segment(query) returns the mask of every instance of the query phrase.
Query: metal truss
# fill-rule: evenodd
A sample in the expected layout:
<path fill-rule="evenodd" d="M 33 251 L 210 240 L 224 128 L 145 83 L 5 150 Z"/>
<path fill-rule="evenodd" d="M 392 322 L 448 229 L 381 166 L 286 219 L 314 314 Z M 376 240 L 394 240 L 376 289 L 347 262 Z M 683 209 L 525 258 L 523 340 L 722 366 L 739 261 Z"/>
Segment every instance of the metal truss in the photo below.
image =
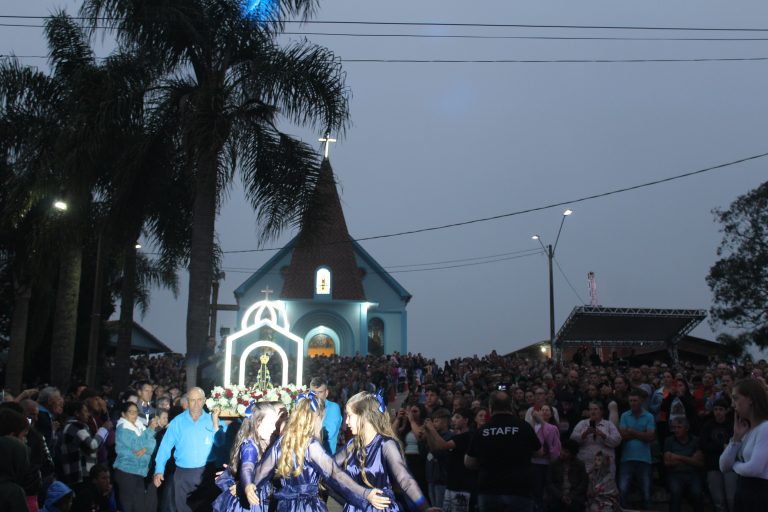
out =
<path fill-rule="evenodd" d="M 696 309 L 629 308 L 608 307 L 596 306 L 576 306 L 558 332 L 555 341 L 555 347 L 558 359 L 562 357 L 562 349 L 569 346 L 589 345 L 595 347 L 613 347 L 617 348 L 637 346 L 660 347 L 667 348 L 674 361 L 678 360 L 677 347 L 678 342 L 702 321 L 706 316 L 706 310 Z M 621 317 L 646 318 L 650 320 L 656 318 L 672 319 L 677 318 L 685 321 L 674 331 L 666 333 L 658 339 L 632 340 L 632 332 L 627 332 L 627 338 L 612 340 L 567 339 L 568 332 L 573 325 L 585 317 Z"/>

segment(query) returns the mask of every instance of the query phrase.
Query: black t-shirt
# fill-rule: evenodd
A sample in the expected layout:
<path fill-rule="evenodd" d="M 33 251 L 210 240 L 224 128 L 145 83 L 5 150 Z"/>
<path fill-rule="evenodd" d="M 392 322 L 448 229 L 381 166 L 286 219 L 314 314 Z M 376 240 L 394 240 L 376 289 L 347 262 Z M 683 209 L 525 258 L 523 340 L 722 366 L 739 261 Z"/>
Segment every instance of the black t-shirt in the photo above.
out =
<path fill-rule="evenodd" d="M 541 444 L 532 427 L 527 423 L 511 414 L 497 414 L 482 428 L 475 433 L 466 452 L 471 457 L 479 459 L 478 483 L 477 488 L 478 494 L 530 496 L 532 485 L 531 456 L 541 448 Z"/>
<path fill-rule="evenodd" d="M 472 433 L 468 432 L 454 435 L 451 439 L 455 444 L 455 448 L 449 452 L 447 462 L 447 489 L 454 491 L 470 491 L 474 490 L 477 475 L 477 471 L 469 470 L 464 464 L 464 458 L 471 440 Z"/>

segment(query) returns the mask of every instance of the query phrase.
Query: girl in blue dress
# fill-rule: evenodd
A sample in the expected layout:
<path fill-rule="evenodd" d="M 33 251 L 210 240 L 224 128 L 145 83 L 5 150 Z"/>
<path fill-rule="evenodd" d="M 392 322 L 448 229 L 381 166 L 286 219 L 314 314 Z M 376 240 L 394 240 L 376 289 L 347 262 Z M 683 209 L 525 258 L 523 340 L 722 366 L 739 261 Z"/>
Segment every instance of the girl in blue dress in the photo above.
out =
<path fill-rule="evenodd" d="M 218 512 L 267 512 L 269 505 L 270 485 L 265 485 L 257 494 L 253 479 L 254 470 L 260 458 L 260 454 L 265 452 L 276 426 L 279 416 L 278 408 L 270 402 L 252 402 L 246 410 L 243 421 L 232 448 L 229 466 L 216 481 L 217 486 L 223 491 L 213 503 L 213 511 Z M 233 495 L 232 489 L 234 485 L 235 491 Z"/>
<path fill-rule="evenodd" d="M 397 512 L 401 510 L 394 497 L 393 482 L 403 491 L 407 509 L 421 511 L 441 509 L 430 509 L 420 487 L 407 468 L 401 444 L 393 430 L 381 391 L 376 394 L 362 392 L 351 397 L 346 406 L 347 422 L 354 436 L 345 447 L 336 454 L 336 462 L 359 483 L 368 487 L 380 488 L 392 500 L 386 511 Z M 349 501 L 344 508 L 344 512 L 367 512 L 371 510 L 369 506 L 360 507 Z"/>
<path fill-rule="evenodd" d="M 324 402 L 318 401 L 313 391 L 300 395 L 283 431 L 283 435 L 266 453 L 257 465 L 253 481 L 259 492 L 268 485 L 273 475 L 278 474 L 282 485 L 274 493 L 271 499 L 276 501 L 276 512 L 327 512 L 326 504 L 319 497 L 319 489 L 320 479 L 345 500 L 361 509 L 370 504 L 376 509 L 383 510 L 390 504 L 390 499 L 383 495 L 381 490 L 362 487 L 336 465 L 333 459 L 327 454 L 318 440 L 321 432 L 324 409 Z"/>

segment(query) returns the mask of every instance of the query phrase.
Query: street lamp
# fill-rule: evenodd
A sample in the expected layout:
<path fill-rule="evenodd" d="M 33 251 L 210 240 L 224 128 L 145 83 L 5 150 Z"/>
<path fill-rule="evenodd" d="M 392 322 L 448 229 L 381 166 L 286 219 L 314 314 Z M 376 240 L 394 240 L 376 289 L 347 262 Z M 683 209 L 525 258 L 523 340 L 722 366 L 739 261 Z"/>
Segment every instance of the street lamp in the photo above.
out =
<path fill-rule="evenodd" d="M 53 204 L 54 208 L 60 211 L 65 211 L 69 208 L 68 207 L 67 203 L 61 200 L 56 200 Z"/>
<path fill-rule="evenodd" d="M 555 324 L 554 301 L 553 274 L 553 261 L 555 252 L 566 217 L 572 215 L 573 211 L 567 208 L 562 214 L 561 222 L 559 227 L 554 245 L 544 245 L 540 235 L 534 234 L 530 239 L 537 241 L 544 250 L 548 258 L 549 295 L 550 323 L 550 344 L 552 357 L 559 356 L 554 345 L 555 339 Z"/>

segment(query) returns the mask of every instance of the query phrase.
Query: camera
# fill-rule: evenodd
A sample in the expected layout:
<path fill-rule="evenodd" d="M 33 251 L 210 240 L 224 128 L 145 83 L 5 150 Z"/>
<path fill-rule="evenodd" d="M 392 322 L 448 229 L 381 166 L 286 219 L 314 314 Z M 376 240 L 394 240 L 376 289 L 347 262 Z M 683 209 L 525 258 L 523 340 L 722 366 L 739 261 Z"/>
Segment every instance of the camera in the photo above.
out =
<path fill-rule="evenodd" d="M 498 383 L 497 386 L 497 390 L 500 391 L 506 391 L 508 390 L 510 386 L 509 383 Z"/>

